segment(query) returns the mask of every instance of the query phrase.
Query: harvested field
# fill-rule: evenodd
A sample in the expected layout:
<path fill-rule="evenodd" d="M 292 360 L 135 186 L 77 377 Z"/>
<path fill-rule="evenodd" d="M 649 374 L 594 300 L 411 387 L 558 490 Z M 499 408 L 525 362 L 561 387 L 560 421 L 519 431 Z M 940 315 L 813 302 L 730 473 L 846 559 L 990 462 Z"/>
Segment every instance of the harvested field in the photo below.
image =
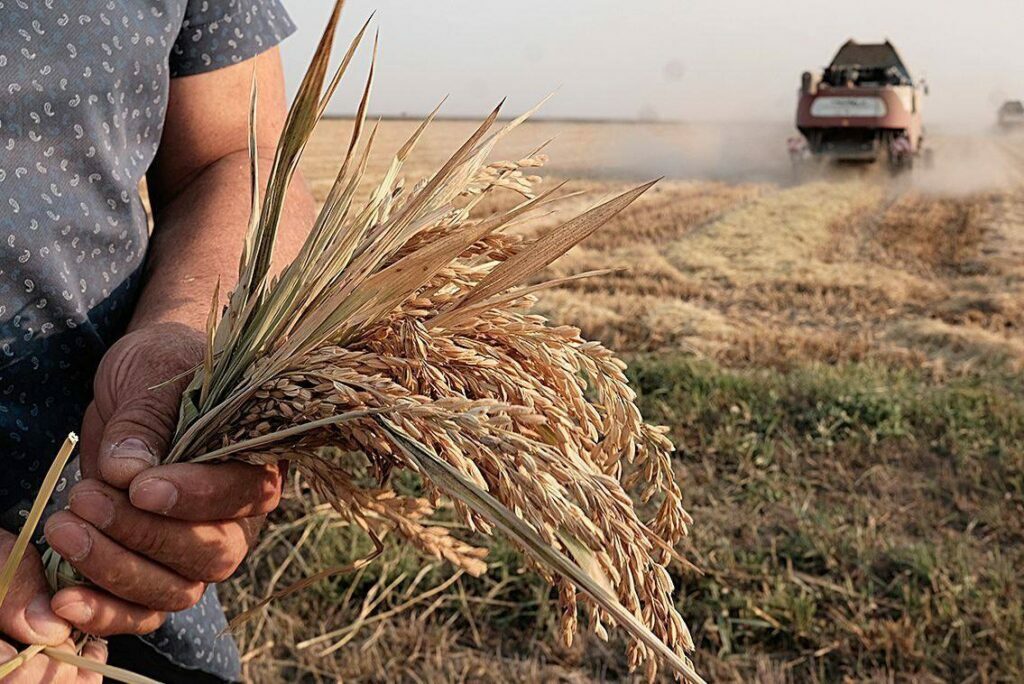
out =
<path fill-rule="evenodd" d="M 675 568 L 681 609 L 696 634 L 698 667 L 713 681 L 1022 681 L 1024 669 L 1024 392 L 1018 378 L 1024 359 L 1024 139 L 940 137 L 935 169 L 895 179 L 877 170 L 845 169 L 798 181 L 762 149 L 709 160 L 706 132 L 685 127 L 542 123 L 522 127 L 498 152 L 520 158 L 554 135 L 548 179 L 578 178 L 571 187 L 589 192 L 566 203 L 565 216 L 623 187 L 626 181 L 669 172 L 671 177 L 550 269 L 549 276 L 613 267 L 625 270 L 541 294 L 543 311 L 628 354 L 645 415 L 671 427 L 687 507 L 695 519 L 687 553 L 704 574 Z M 621 646 L 583 638 L 569 650 L 557 645 L 558 616 L 546 585 L 528 572 L 509 546 L 492 545 L 489 574 L 476 580 L 392 544 L 375 564 L 355 574 L 343 574 L 275 604 L 240 635 L 252 681 L 608 681 L 626 677 Z M 321 567 L 346 564 L 368 552 L 369 541 L 325 511 L 302 507 L 297 497 L 283 506 L 249 569 L 226 590 L 225 604 L 240 607 Z M 334 172 L 348 123 L 334 120 L 323 124 L 305 161 L 305 174 L 321 200 Z M 474 124 L 438 121 L 423 141 L 409 180 L 438 162 Z M 375 175 L 415 123 L 382 122 L 370 173 Z M 321 524 L 304 528 L 294 521 L 319 515 Z"/>

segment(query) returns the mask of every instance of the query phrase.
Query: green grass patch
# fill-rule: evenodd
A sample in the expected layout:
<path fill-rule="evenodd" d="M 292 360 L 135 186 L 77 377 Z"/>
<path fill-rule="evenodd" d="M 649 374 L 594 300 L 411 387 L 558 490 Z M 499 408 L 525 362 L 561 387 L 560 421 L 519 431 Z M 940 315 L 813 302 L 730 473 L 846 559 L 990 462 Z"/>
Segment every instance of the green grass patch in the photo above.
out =
<path fill-rule="evenodd" d="M 687 504 L 696 521 L 691 546 L 705 576 L 679 578 L 686 588 L 685 613 L 696 631 L 703 665 L 723 677 L 752 676 L 760 659 L 769 658 L 799 681 L 884 677 L 903 678 L 926 673 L 945 679 L 962 680 L 981 673 L 1001 682 L 1024 678 L 1024 581 L 1010 569 L 1024 562 L 1024 390 L 1015 376 L 970 376 L 937 383 L 925 374 L 870 365 L 807 366 L 791 370 L 730 370 L 690 358 L 634 358 L 631 371 L 647 419 L 672 426 Z"/>

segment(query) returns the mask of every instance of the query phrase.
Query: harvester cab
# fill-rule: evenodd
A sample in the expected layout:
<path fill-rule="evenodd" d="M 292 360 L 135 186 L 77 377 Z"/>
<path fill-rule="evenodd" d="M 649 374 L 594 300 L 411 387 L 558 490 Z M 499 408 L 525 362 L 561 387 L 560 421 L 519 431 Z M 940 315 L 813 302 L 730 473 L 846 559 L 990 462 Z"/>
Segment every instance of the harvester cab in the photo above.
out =
<path fill-rule="evenodd" d="M 819 73 L 805 72 L 802 76 L 797 109 L 796 123 L 804 144 L 801 154 L 808 157 L 848 162 L 873 162 L 884 157 L 894 170 L 910 168 L 923 151 L 922 101 L 927 92 L 926 84 L 916 81 L 891 43 L 858 43 L 850 39 L 841 47 L 827 67 Z M 792 156 L 799 146 L 791 140 L 788 145 Z"/>
<path fill-rule="evenodd" d="M 997 122 L 1000 128 L 1004 130 L 1011 130 L 1024 128 L 1024 104 L 1019 100 L 1005 101 L 999 109 Z"/>

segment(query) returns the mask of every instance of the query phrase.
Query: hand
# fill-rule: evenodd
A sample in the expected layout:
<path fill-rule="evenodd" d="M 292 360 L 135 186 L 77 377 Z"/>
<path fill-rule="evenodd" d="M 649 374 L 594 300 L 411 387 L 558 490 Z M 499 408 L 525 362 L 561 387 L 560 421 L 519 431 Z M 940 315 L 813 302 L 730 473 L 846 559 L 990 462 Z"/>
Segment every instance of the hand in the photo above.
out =
<path fill-rule="evenodd" d="M 70 625 L 51 610 L 49 590 L 39 556 L 34 548 L 29 547 L 18 567 L 9 592 L 0 607 L 0 633 L 11 641 L 0 639 L 0 663 L 5 663 L 17 655 L 19 649 L 13 644 L 43 644 L 74 652 L 74 645 L 70 639 Z M 40 653 L 2 680 L 3 684 L 32 684 L 45 681 L 57 684 L 101 684 L 102 677 L 91 672 L 81 671 L 72 666 L 52 660 Z M 106 647 L 102 642 L 90 641 L 83 651 L 82 656 L 98 662 L 106 662 Z M 5 561 L 14 544 L 16 536 L 5 531 L 0 531 L 0 565 Z"/>
<path fill-rule="evenodd" d="M 279 503 L 282 475 L 276 466 L 259 467 L 242 463 L 157 465 L 166 453 L 176 427 L 181 394 L 190 381 L 190 374 L 175 382 L 151 389 L 201 364 L 204 342 L 202 334 L 181 324 L 161 324 L 129 333 L 110 349 L 100 364 L 94 384 L 95 395 L 83 421 L 81 448 L 82 481 L 70 491 L 70 511 L 55 513 L 45 525 L 48 543 L 96 586 L 61 589 L 51 601 L 54 612 L 82 631 L 99 636 L 127 633 L 143 634 L 154 631 L 165 619 L 165 612 L 186 610 L 200 599 L 207 583 L 226 580 L 243 560 L 266 515 Z"/>

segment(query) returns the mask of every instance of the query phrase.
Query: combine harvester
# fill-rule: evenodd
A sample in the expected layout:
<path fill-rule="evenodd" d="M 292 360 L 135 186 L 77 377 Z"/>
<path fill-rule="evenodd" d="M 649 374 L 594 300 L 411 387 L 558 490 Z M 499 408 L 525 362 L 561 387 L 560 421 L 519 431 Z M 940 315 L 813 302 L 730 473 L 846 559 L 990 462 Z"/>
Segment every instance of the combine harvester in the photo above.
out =
<path fill-rule="evenodd" d="M 999 128 L 1005 131 L 1015 130 L 1024 127 L 1024 104 L 1019 100 L 1008 100 L 1002 104 L 998 111 L 998 115 L 997 120 Z"/>
<path fill-rule="evenodd" d="M 805 72 L 802 77 L 797 110 L 796 125 L 802 137 L 790 138 L 788 146 L 795 164 L 808 159 L 847 162 L 872 163 L 884 156 L 892 170 L 898 171 L 911 168 L 916 158 L 923 157 L 928 161 L 930 152 L 923 147 L 922 101 L 928 90 L 924 83 L 915 81 L 894 47 L 889 41 L 878 44 L 857 43 L 850 39 L 839 50 L 827 68 L 821 73 Z"/>

